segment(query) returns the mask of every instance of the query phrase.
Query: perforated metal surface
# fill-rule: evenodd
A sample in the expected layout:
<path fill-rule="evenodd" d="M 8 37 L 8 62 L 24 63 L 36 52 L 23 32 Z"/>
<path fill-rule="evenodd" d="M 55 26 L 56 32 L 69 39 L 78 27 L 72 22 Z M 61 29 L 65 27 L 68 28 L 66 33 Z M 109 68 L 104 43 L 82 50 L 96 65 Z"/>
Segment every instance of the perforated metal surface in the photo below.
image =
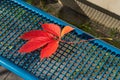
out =
<path fill-rule="evenodd" d="M 99 45 L 99 43 L 89 42 L 83 42 L 79 44 L 72 44 L 60 43 L 59 49 L 56 52 L 53 56 L 40 62 L 39 55 L 39 51 L 35 51 L 29 54 L 25 54 L 23 55 L 17 52 L 20 47 L 26 42 L 18 38 L 23 33 L 30 30 L 36 29 L 40 29 L 40 24 L 37 23 L 41 22 L 46 23 L 46 22 L 51 23 L 57 22 L 52 19 L 48 19 L 45 17 L 36 13 L 9 0 L 1 0 L 0 3 L 0 56 L 6 58 L 10 61 L 34 75 L 39 78 L 56 80 L 65 79 L 63 80 L 72 79 L 82 79 L 84 80 L 89 79 L 93 80 L 94 79 L 99 79 L 120 80 L 120 57 L 119 57 L 115 55 L 116 53 L 109 49 L 104 47 L 104 45 Z M 79 41 L 82 39 L 86 39 L 89 37 L 86 35 L 82 35 L 84 34 L 79 35 L 74 31 L 65 36 L 63 39 L 69 41 Z M 60 26 L 65 26 L 62 24 L 60 24 Z"/>

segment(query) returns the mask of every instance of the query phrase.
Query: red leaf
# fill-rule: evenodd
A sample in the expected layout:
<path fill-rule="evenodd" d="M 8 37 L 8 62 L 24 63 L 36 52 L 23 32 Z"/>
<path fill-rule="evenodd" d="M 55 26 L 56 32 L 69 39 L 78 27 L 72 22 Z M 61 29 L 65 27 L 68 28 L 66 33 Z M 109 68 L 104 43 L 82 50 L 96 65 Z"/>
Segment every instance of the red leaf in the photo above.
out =
<path fill-rule="evenodd" d="M 58 37 L 60 37 L 61 28 L 59 26 L 55 24 L 49 23 L 50 24 L 45 23 L 47 24 L 42 24 L 42 26 L 43 30 L 44 30 Z"/>
<path fill-rule="evenodd" d="M 48 37 L 36 37 L 38 38 L 34 38 L 29 41 L 20 48 L 19 52 L 28 53 L 33 51 L 45 45 L 51 41 Z"/>
<path fill-rule="evenodd" d="M 61 33 L 61 37 L 62 37 L 66 34 L 73 30 L 75 28 L 73 28 L 69 26 L 65 26 L 62 31 Z"/>
<path fill-rule="evenodd" d="M 50 34 L 46 32 L 39 30 L 32 30 L 30 31 L 25 33 L 21 36 L 19 37 L 25 40 L 29 40 L 33 38 L 39 37 L 43 37 L 41 36 L 46 37 L 50 37 Z"/>
<path fill-rule="evenodd" d="M 59 42 L 54 40 L 53 41 L 49 43 L 46 47 L 41 50 L 41 55 L 40 56 L 41 60 L 45 58 L 46 58 L 50 57 L 54 52 L 55 54 L 55 52 L 57 49 L 59 45 L 58 44 Z"/>
<path fill-rule="evenodd" d="M 47 58 L 51 56 L 57 49 L 59 45 L 59 43 L 58 36 L 59 38 L 59 39 L 66 34 L 73 30 L 73 28 L 69 26 L 65 26 L 62 31 L 61 33 L 61 29 L 60 26 L 59 26 L 55 24 L 50 23 L 46 24 L 42 24 L 42 26 L 43 30 L 33 30 L 25 33 L 21 36 L 19 37 L 25 40 L 30 40 L 20 48 L 19 52 L 28 53 L 33 51 L 41 47 L 42 47 L 41 54 L 40 56 L 41 60 L 45 58 Z"/>

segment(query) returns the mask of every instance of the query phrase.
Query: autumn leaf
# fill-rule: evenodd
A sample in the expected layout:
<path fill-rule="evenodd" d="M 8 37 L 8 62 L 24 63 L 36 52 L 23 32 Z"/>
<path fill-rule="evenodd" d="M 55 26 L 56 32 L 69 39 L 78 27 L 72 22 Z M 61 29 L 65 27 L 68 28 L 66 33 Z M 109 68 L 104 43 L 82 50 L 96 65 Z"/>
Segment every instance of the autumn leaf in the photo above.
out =
<path fill-rule="evenodd" d="M 47 37 L 36 37 L 38 38 L 34 38 L 30 40 L 20 48 L 19 52 L 24 53 L 29 53 L 45 45 L 50 42 L 50 39 Z"/>
<path fill-rule="evenodd" d="M 57 41 L 53 40 L 53 41 L 49 43 L 46 47 L 41 50 L 41 53 L 40 58 L 42 59 L 50 57 L 54 52 L 56 52 L 57 49 L 59 45 L 58 46 L 59 41 Z"/>
<path fill-rule="evenodd" d="M 60 35 L 61 29 L 58 25 L 51 23 L 47 24 L 46 22 L 46 24 L 42 24 L 42 26 L 43 30 L 48 32 L 54 35 L 59 37 Z"/>
<path fill-rule="evenodd" d="M 59 45 L 60 40 L 61 42 L 61 37 L 62 37 L 66 34 L 73 30 L 73 28 L 69 26 L 65 26 L 61 32 L 61 30 L 60 26 L 57 25 L 52 23 L 44 23 L 46 24 L 42 24 L 42 26 L 43 30 L 32 30 L 28 32 L 27 32 L 20 36 L 21 39 L 28 40 L 28 42 L 22 46 L 19 50 L 19 52 L 24 53 L 29 53 L 39 48 L 41 48 L 40 55 L 41 60 L 45 58 L 47 58 L 51 56 L 51 55 L 55 53 Z"/>
<path fill-rule="evenodd" d="M 61 33 L 61 37 L 62 37 L 66 34 L 73 30 L 75 28 L 73 28 L 69 26 L 65 26 L 62 31 Z"/>
<path fill-rule="evenodd" d="M 48 37 L 52 37 L 52 35 L 44 31 L 40 30 L 32 30 L 28 32 L 27 32 L 20 36 L 21 39 L 28 40 L 38 37 L 43 37 L 41 36 Z"/>

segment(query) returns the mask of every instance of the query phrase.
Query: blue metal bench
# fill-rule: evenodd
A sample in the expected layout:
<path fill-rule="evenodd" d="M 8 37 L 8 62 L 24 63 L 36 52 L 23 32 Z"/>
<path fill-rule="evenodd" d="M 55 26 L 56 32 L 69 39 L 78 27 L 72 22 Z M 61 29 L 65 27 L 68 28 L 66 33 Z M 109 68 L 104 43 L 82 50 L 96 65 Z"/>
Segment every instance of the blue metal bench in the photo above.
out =
<path fill-rule="evenodd" d="M 25 54 L 23 55 L 19 53 L 18 54 L 18 49 L 26 42 L 20 39 L 19 40 L 19 36 L 25 32 L 34 29 L 40 29 L 40 24 L 37 23 L 41 22 L 46 23 L 55 23 L 61 26 L 62 27 L 66 25 L 69 25 L 75 28 L 75 30 L 64 37 L 64 40 L 75 41 L 79 41 L 82 39 L 89 39 L 94 37 L 91 35 L 57 18 L 50 15 L 45 12 L 34 7 L 20 0 L 0 0 L 0 65 L 13 72 L 21 77 L 26 80 L 37 80 L 42 79 L 51 80 L 55 79 L 56 80 L 65 79 L 63 80 L 76 79 L 87 80 L 87 79 L 91 80 L 96 79 L 101 79 L 120 80 L 120 50 L 105 42 L 101 40 L 96 40 L 87 42 L 83 42 L 79 44 L 70 44 L 60 43 L 59 49 L 57 50 L 56 54 L 55 54 L 49 58 L 44 60 L 40 63 L 39 55 L 39 51 L 35 51 L 29 54 Z"/>

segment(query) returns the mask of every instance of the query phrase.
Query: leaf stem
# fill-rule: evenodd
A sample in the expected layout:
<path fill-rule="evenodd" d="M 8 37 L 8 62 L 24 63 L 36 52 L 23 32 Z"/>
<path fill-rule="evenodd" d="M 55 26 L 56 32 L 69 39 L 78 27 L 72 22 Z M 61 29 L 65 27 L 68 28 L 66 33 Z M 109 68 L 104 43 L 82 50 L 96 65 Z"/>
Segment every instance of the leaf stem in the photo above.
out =
<path fill-rule="evenodd" d="M 64 40 L 61 40 L 59 41 L 65 43 L 70 44 L 78 44 L 82 42 L 87 42 L 92 41 L 98 39 L 103 39 L 110 40 L 114 40 L 112 38 L 108 38 L 100 37 L 102 38 L 97 38 L 85 40 L 81 40 L 78 42 L 72 42 L 74 41 L 68 42 Z"/>

